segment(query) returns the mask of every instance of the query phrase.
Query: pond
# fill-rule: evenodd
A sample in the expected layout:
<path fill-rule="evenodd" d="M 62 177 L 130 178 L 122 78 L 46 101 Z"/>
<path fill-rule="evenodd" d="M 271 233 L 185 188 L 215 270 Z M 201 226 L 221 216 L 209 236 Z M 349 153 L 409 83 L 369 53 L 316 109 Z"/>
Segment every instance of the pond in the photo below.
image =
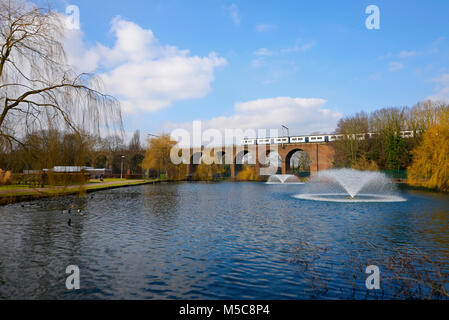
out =
<path fill-rule="evenodd" d="M 304 185 L 269 185 L 261 183 L 224 183 L 190 183 L 150 185 L 95 192 L 84 197 L 72 196 L 14 204 L 0 208 L 0 299 L 400 299 L 425 296 L 441 297 L 433 286 L 440 281 L 443 289 L 449 268 L 449 198 L 447 194 L 402 191 L 400 195 L 408 201 L 395 203 L 341 203 L 312 201 L 295 198 Z M 365 268 L 373 263 L 381 270 L 381 290 L 367 291 Z M 80 290 L 70 291 L 66 289 L 66 267 L 74 264 L 80 268 Z M 73 205 L 87 215 L 73 217 L 69 227 L 68 215 L 61 213 Z M 401 277 L 416 277 L 418 281 L 400 282 Z"/>

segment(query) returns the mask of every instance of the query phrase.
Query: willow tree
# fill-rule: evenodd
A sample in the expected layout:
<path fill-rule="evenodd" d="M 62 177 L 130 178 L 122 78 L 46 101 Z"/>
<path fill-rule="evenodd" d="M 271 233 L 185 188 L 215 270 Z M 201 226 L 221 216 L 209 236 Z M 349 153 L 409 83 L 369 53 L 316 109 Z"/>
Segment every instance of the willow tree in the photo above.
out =
<path fill-rule="evenodd" d="M 172 150 L 178 144 L 170 138 L 170 136 L 165 134 L 159 137 L 150 140 L 147 148 L 145 157 L 142 163 L 142 167 L 146 170 L 153 170 L 157 172 L 159 177 L 163 173 L 169 180 L 178 180 L 185 179 L 186 175 L 186 166 L 182 164 L 178 165 L 173 164 L 171 160 L 171 154 Z"/>
<path fill-rule="evenodd" d="M 236 179 L 240 181 L 256 181 L 260 178 L 257 177 L 256 170 L 254 167 L 248 165 L 244 165 L 243 170 L 237 175 Z"/>
<path fill-rule="evenodd" d="M 223 174 L 225 171 L 222 165 L 219 164 L 219 160 L 218 155 L 214 154 L 211 150 L 210 153 L 205 153 L 202 158 L 208 157 L 207 163 L 202 161 L 199 165 L 197 165 L 196 169 L 192 176 L 193 180 L 202 181 L 212 181 Z"/>
<path fill-rule="evenodd" d="M 413 162 L 408 171 L 409 182 L 413 185 L 439 189 L 443 191 L 449 191 L 449 105 L 444 110 L 440 110 L 438 119 L 424 134 L 422 142 L 413 152 Z"/>
<path fill-rule="evenodd" d="M 101 81 L 93 74 L 77 74 L 68 63 L 63 44 L 65 23 L 62 16 L 49 8 L 43 9 L 23 0 L 0 0 L 0 144 L 4 151 L 18 144 L 24 144 L 23 139 L 31 132 L 39 130 L 66 130 L 78 134 L 89 133 L 98 135 L 112 126 L 122 132 L 122 124 L 120 106 L 117 100 L 103 92 Z"/>

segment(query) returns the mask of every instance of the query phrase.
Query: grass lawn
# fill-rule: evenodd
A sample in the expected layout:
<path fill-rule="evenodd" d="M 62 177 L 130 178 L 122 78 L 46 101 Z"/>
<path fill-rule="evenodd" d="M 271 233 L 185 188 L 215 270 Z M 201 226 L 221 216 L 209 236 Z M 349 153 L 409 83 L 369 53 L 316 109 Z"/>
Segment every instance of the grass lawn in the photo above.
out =
<path fill-rule="evenodd" d="M 127 181 L 126 185 L 127 184 L 133 185 L 134 184 L 141 184 L 144 179 L 134 181 L 130 180 L 122 179 L 106 179 L 102 182 L 98 179 L 94 180 L 90 180 L 88 184 L 84 185 L 85 189 L 90 189 L 89 184 L 107 183 L 113 185 L 119 185 L 124 182 Z M 0 186 L 0 192 L 3 191 L 13 191 L 18 190 L 35 189 L 42 188 L 41 186 L 21 185 L 4 185 Z M 49 188 L 52 186 L 47 185 L 43 187 L 45 188 Z M 68 188 L 72 187 L 69 184 Z M 101 187 L 103 186 L 98 186 Z"/>
<path fill-rule="evenodd" d="M 0 186 L 0 193 L 1 191 L 5 192 L 0 194 L 0 198 L 23 196 L 36 195 L 59 195 L 70 194 L 79 192 L 84 191 L 99 190 L 117 187 L 121 187 L 139 185 L 155 182 L 159 180 L 134 180 L 136 181 L 121 179 L 106 179 L 101 183 L 97 180 L 92 180 L 87 184 L 80 186 L 69 186 L 63 187 L 49 188 L 45 189 L 40 192 L 36 190 L 18 191 L 20 190 L 33 189 L 37 188 L 24 185 L 18 185 Z M 98 185 L 91 185 L 96 183 Z"/>
<path fill-rule="evenodd" d="M 40 188 L 40 185 L 39 187 L 26 185 L 3 185 L 5 186 L 0 186 L 0 191 L 8 191 L 13 190 L 11 191 L 18 190 L 31 189 Z M 44 186 L 47 187 L 49 186 Z"/>
<path fill-rule="evenodd" d="M 0 205 L 10 204 L 16 202 L 34 200 L 49 197 L 60 196 L 72 194 L 100 191 L 106 189 L 127 187 L 128 186 L 134 186 L 158 182 L 158 179 L 152 180 L 145 180 L 127 181 L 125 182 L 121 179 L 106 179 L 104 185 L 102 182 L 95 185 L 91 183 L 80 186 L 68 186 L 65 188 L 52 188 L 42 189 L 41 191 L 35 190 L 20 191 L 18 190 L 33 189 L 28 186 L 19 185 L 7 186 L 0 186 Z"/>
<path fill-rule="evenodd" d="M 101 181 L 98 179 L 93 179 L 88 182 L 90 183 L 105 183 L 116 182 L 127 181 L 127 179 L 113 178 L 109 178 L 111 179 L 105 179 L 102 181 Z"/>
<path fill-rule="evenodd" d="M 27 189 L 29 188 L 28 186 L 16 185 L 6 185 L 4 186 L 0 186 L 0 191 L 17 190 L 23 189 Z"/>
<path fill-rule="evenodd" d="M 107 179 L 106 178 L 104 182 L 110 183 L 105 187 L 111 188 L 112 187 L 128 186 L 139 185 L 152 182 L 157 180 L 143 180 L 129 181 L 125 183 L 123 183 L 124 179 L 123 180 L 119 179 L 110 179 L 113 181 L 107 181 Z M 85 190 L 93 190 L 106 188 L 102 185 L 91 186 L 87 185 Z M 95 182 L 93 183 L 97 183 L 99 182 Z"/>

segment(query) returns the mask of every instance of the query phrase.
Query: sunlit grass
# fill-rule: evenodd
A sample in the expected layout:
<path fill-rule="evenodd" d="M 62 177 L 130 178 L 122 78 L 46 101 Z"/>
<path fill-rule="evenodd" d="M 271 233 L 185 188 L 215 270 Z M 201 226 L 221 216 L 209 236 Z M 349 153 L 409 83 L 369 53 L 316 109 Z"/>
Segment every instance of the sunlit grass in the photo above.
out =
<path fill-rule="evenodd" d="M 11 191 L 18 190 L 33 189 L 40 188 L 40 185 L 39 187 L 27 185 L 2 185 L 4 186 L 0 186 L 0 191 Z M 47 187 L 49 186 L 44 186 Z"/>
<path fill-rule="evenodd" d="M 0 186 L 0 191 L 16 190 L 27 189 L 29 188 L 29 186 L 21 185 L 7 185 L 3 186 Z"/>
<path fill-rule="evenodd" d="M 113 178 L 109 178 L 107 179 L 102 180 L 104 181 L 100 181 L 100 179 L 95 179 L 89 180 L 89 183 L 108 183 L 115 182 L 128 181 L 127 179 Z"/>
<path fill-rule="evenodd" d="M 105 179 L 103 184 L 94 185 L 90 184 L 60 187 L 50 187 L 38 190 L 36 188 L 20 185 L 0 186 L 0 192 L 5 191 L 0 194 L 0 199 L 13 198 L 26 196 L 39 197 L 54 196 L 74 194 L 81 192 L 98 191 L 106 189 L 141 185 L 160 181 L 158 179 L 148 180 L 137 180 L 133 181 L 122 179 Z"/>

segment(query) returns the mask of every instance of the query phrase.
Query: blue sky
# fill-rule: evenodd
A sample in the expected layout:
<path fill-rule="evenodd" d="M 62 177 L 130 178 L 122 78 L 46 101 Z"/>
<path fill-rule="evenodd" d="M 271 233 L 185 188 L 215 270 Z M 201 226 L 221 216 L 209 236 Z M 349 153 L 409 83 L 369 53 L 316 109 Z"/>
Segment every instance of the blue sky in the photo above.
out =
<path fill-rule="evenodd" d="M 255 127 L 278 128 L 286 122 L 297 134 L 332 130 L 339 117 L 361 111 L 371 111 L 382 107 L 411 105 L 430 97 L 445 99 L 449 94 L 449 1 L 264 1 L 148 1 L 100 1 L 74 0 L 69 2 L 56 1 L 56 8 L 63 13 L 70 3 L 80 8 L 81 38 L 85 51 L 100 52 L 98 46 L 109 48 L 109 57 L 117 43 L 117 30 L 127 30 L 125 22 L 144 30 L 151 30 L 159 48 L 147 47 L 143 51 L 158 50 L 166 46 L 176 47 L 176 54 L 186 59 L 186 66 L 195 63 L 195 68 L 181 79 L 190 86 L 174 92 L 165 88 L 163 101 L 156 102 L 157 107 L 138 107 L 139 103 L 153 104 L 152 93 L 138 99 L 117 87 L 112 72 L 130 61 L 115 61 L 103 64 L 104 57 L 100 55 L 95 64 L 95 71 L 107 74 L 106 80 L 114 94 L 129 103 L 124 116 L 126 131 L 139 129 L 144 133 L 156 133 L 176 127 L 185 127 L 194 120 L 203 120 L 207 127 L 217 126 L 221 129 L 236 123 Z M 365 8 L 372 3 L 380 8 L 380 30 L 367 30 Z M 151 75 L 153 87 L 162 76 L 170 84 L 172 79 L 160 74 L 167 64 L 162 64 L 158 73 Z M 162 53 L 135 62 L 166 58 L 168 54 Z M 128 81 L 123 73 L 115 73 L 124 81 Z M 268 112 L 271 103 L 278 113 Z M 150 87 L 148 92 L 159 92 L 159 88 Z M 178 76 L 176 70 L 170 70 L 174 76 Z M 280 101 L 281 96 L 291 98 Z M 194 58 L 205 60 L 193 62 Z M 186 94 L 177 94 L 185 89 Z M 148 75 L 154 71 L 148 68 Z"/>

